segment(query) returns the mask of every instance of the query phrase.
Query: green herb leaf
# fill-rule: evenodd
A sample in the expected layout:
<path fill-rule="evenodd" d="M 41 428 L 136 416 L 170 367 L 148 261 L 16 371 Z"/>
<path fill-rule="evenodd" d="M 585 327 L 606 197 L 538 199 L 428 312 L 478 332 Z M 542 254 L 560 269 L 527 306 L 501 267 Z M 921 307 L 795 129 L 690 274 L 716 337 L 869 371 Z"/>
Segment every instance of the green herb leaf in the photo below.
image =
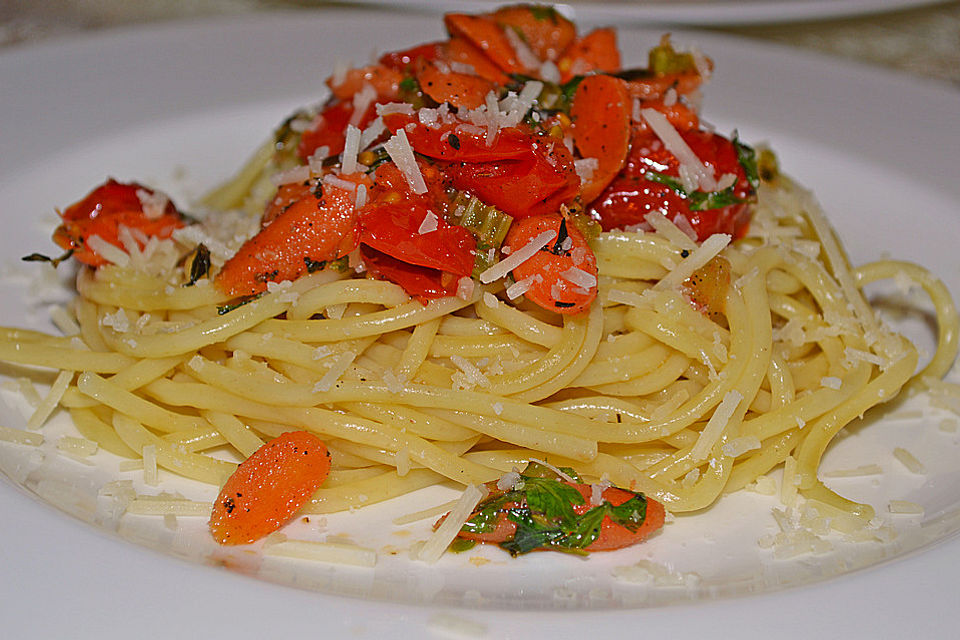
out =
<path fill-rule="evenodd" d="M 556 479 L 536 478 L 523 478 L 524 490 L 526 494 L 527 504 L 532 511 L 542 514 L 547 518 L 556 520 L 562 525 L 572 522 L 577 518 L 572 505 L 584 504 L 583 498 L 579 491 L 570 485 Z"/>
<path fill-rule="evenodd" d="M 614 522 L 627 528 L 634 531 L 642 525 L 646 518 L 647 500 L 643 494 L 635 494 L 633 497 L 620 505 L 615 507 L 606 502 L 604 503 L 609 507 L 608 514 Z"/>
<path fill-rule="evenodd" d="M 747 178 L 751 185 L 756 189 L 759 185 L 759 176 L 756 153 L 753 148 L 743 143 L 739 140 L 737 132 L 734 133 L 732 141 L 736 150 L 739 164 L 743 167 Z"/>
<path fill-rule="evenodd" d="M 723 190 L 710 192 L 698 191 L 687 192 L 677 178 L 658 172 L 646 172 L 645 177 L 650 180 L 667 186 L 688 199 L 690 211 L 699 211 L 716 209 L 745 202 L 744 200 L 737 197 L 734 192 L 735 185 Z"/>

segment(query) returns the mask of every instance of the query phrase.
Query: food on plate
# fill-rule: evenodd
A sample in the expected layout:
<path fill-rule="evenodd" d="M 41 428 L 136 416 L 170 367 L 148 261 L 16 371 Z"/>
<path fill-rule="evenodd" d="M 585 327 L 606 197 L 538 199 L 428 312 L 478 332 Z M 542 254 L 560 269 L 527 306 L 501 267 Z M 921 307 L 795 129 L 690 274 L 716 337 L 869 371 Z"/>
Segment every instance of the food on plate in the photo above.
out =
<path fill-rule="evenodd" d="M 868 526 L 873 509 L 833 493 L 817 476 L 822 453 L 838 432 L 868 409 L 899 395 L 912 381 L 942 377 L 957 353 L 957 314 L 945 286 L 923 268 L 889 260 L 853 267 L 813 198 L 778 170 L 775 157 L 700 123 L 701 90 L 713 63 L 697 51 L 679 51 L 667 36 L 654 46 L 644 67 L 622 69 L 612 29 L 581 33 L 554 9 L 516 5 L 481 15 L 446 15 L 447 39 L 383 55 L 376 63 L 333 73 L 326 102 L 291 115 L 236 176 L 204 198 L 207 211 L 186 217 L 157 190 L 111 180 L 63 211 L 54 240 L 78 259 L 77 296 L 58 336 L 22 329 L 3 329 L 0 359 L 62 370 L 46 404 L 68 410 L 82 436 L 121 458 L 149 457 L 167 471 L 224 488 L 210 524 L 219 542 L 249 542 L 281 524 L 292 512 L 237 521 L 235 493 L 274 507 L 288 488 L 298 495 L 288 507 L 306 514 L 354 509 L 449 481 L 468 489 L 437 531 L 429 548 L 442 550 L 456 538 L 495 542 L 517 554 L 540 548 L 585 551 L 615 548 L 641 540 L 661 526 L 666 515 L 699 511 L 782 468 L 781 499 L 790 505 L 800 497 L 820 506 L 845 527 Z M 870 282 L 897 277 L 912 280 L 928 293 L 936 310 L 939 346 L 922 368 L 916 347 L 881 323 L 861 292 Z M 319 464 L 308 482 L 274 438 L 305 438 Z M 242 490 L 275 466 L 280 477 L 262 496 Z"/>
<path fill-rule="evenodd" d="M 218 543 L 229 545 L 251 543 L 281 528 L 321 486 L 329 473 L 330 465 L 329 454 L 323 442 L 314 434 L 304 431 L 291 431 L 284 433 L 258 448 L 255 452 L 242 462 L 224 484 L 214 505 L 209 524 L 210 531 Z"/>
<path fill-rule="evenodd" d="M 463 525 L 458 535 L 466 548 L 475 542 L 496 543 L 514 556 L 537 550 L 557 550 L 572 553 L 616 550 L 640 542 L 663 525 L 665 513 L 662 505 L 642 494 L 602 484 L 584 484 L 573 469 L 560 469 L 532 460 L 522 473 L 514 472 L 486 485 L 487 495 L 477 506 Z"/>

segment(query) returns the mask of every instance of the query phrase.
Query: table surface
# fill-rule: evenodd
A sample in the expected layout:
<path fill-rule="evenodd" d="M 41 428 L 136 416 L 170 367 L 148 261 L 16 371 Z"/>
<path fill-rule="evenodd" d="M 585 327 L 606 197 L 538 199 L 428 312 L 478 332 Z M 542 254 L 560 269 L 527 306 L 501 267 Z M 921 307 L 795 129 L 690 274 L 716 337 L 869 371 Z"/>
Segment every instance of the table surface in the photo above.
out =
<path fill-rule="evenodd" d="M 879 14 L 815 21 L 731 26 L 703 25 L 710 30 L 750 39 L 778 43 L 869 63 L 923 77 L 939 79 L 960 88 L 960 0 Z M 106 29 L 130 24 L 222 14 L 232 14 L 282 8 L 321 12 L 326 5 L 346 6 L 349 2 L 328 3 L 321 0 L 141 0 L 134 2 L 123 0 L 35 0 L 31 2 L 10 2 L 0 4 L 0 49 L 68 36 L 78 32 Z"/>

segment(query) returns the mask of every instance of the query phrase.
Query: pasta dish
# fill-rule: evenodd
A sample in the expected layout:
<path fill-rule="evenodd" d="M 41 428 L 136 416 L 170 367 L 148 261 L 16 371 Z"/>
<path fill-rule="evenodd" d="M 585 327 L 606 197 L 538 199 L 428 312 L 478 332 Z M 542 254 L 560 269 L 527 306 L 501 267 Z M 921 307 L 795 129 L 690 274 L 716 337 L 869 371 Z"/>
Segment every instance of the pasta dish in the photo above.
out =
<path fill-rule="evenodd" d="M 921 266 L 890 259 L 854 267 L 813 197 L 779 170 L 775 154 L 714 131 L 699 120 L 700 93 L 713 63 L 698 51 L 680 51 L 665 36 L 642 69 L 622 69 L 612 29 L 583 33 L 550 9 L 510 6 L 487 15 L 447 15 L 448 39 L 386 54 L 370 66 L 334 71 L 328 101 L 289 116 L 233 179 L 206 195 L 203 215 L 187 216 L 160 192 L 139 184 L 108 181 L 62 212 L 54 239 L 78 265 L 75 302 L 58 320 L 63 335 L 4 327 L 0 360 L 61 371 L 30 425 L 38 428 L 58 406 L 70 414 L 82 439 L 123 458 L 221 487 L 243 462 L 286 433 L 304 431 L 321 438 L 330 466 L 297 504 L 303 514 L 352 510 L 445 482 L 467 490 L 422 555 L 435 558 L 457 536 L 508 545 L 512 554 L 543 548 L 585 551 L 622 547 L 607 525 L 612 522 L 639 540 L 664 513 L 694 513 L 778 470 L 783 503 L 806 499 L 829 513 L 835 527 L 867 527 L 874 510 L 831 491 L 817 475 L 830 440 L 867 410 L 947 373 L 957 355 L 957 315 L 947 287 Z M 862 293 L 867 284 L 886 279 L 906 279 L 925 290 L 936 310 L 938 349 L 924 364 L 915 346 L 883 324 Z M 530 494 L 545 477 L 562 480 L 576 515 Z M 527 545 L 499 537 L 509 520 L 510 536 L 528 533 Z M 575 533 L 589 507 L 598 520 Z"/>

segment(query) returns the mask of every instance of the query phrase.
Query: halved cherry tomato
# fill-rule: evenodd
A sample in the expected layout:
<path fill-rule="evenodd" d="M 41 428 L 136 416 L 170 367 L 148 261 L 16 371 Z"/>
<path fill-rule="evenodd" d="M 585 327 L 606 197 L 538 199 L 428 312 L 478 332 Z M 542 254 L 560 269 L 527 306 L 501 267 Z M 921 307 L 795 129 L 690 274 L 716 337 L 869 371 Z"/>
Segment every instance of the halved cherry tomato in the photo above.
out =
<path fill-rule="evenodd" d="M 456 293 L 458 278 L 470 275 L 474 267 L 476 239 L 467 229 L 451 224 L 446 219 L 449 202 L 438 168 L 420 162 L 421 173 L 427 186 L 427 193 L 418 195 L 411 192 L 404 176 L 393 163 L 384 163 L 377 168 L 368 202 L 361 211 L 361 251 L 370 272 L 377 277 L 389 280 L 403 287 L 405 291 L 423 301 Z M 425 226 L 423 220 L 432 215 Z"/>
<path fill-rule="evenodd" d="M 578 84 L 573 100 L 570 115 L 573 120 L 573 139 L 579 153 L 583 158 L 596 158 L 598 165 L 581 189 L 581 197 L 584 204 L 592 202 L 617 175 L 625 163 L 629 149 L 631 116 L 633 103 L 622 80 L 609 75 L 593 75 L 585 78 Z"/>
<path fill-rule="evenodd" d="M 529 217 L 514 221 L 504 241 L 504 246 L 513 251 L 521 249 L 534 238 L 545 231 L 555 231 L 558 236 L 530 258 L 512 271 L 515 282 L 533 278 L 524 296 L 538 305 L 548 310 L 567 315 L 579 314 L 588 309 L 597 294 L 597 271 L 596 258 L 583 236 L 575 225 L 569 224 L 558 214 L 549 214 Z M 579 282 L 578 277 L 592 282 Z"/>
<path fill-rule="evenodd" d="M 387 53 L 381 56 L 378 62 L 384 66 L 402 72 L 406 72 L 419 61 L 432 61 L 441 58 L 445 43 L 441 42 L 432 42 L 423 44 L 401 51 Z"/>
<path fill-rule="evenodd" d="M 425 304 L 432 299 L 455 295 L 458 287 L 459 277 L 434 269 L 407 263 L 367 246 L 361 245 L 360 252 L 368 271 L 377 278 L 388 280 L 400 286 L 409 294 Z"/>
<path fill-rule="evenodd" d="M 368 246 L 408 264 L 417 265 L 461 276 L 469 276 L 473 269 L 476 240 L 468 229 L 448 223 L 441 212 L 434 212 L 418 201 L 407 200 L 394 203 L 381 203 L 363 208 L 360 219 L 362 230 L 360 240 L 361 244 Z M 420 233 L 424 224 L 433 230 Z"/>
<path fill-rule="evenodd" d="M 564 17 L 552 7 L 523 5 L 514 5 L 497 9 L 492 15 L 494 21 L 503 28 L 511 28 L 517 31 L 522 39 L 541 60 L 556 60 L 576 36 L 576 29 L 573 23 Z"/>
<path fill-rule="evenodd" d="M 516 218 L 558 211 L 561 204 L 573 198 L 579 190 L 580 180 L 574 169 L 573 158 L 562 142 L 548 136 L 526 133 L 516 128 L 500 129 L 491 145 L 487 145 L 485 132 L 475 132 L 463 125 L 452 124 L 432 127 L 421 124 L 409 115 L 391 114 L 383 118 L 385 123 L 392 131 L 403 128 L 411 145 L 418 153 L 451 163 L 443 168 L 452 187 L 473 193 L 482 201 Z"/>
<path fill-rule="evenodd" d="M 354 115 L 354 104 L 350 101 L 335 101 L 323 110 L 311 129 L 303 132 L 297 150 L 297 156 L 305 162 L 319 147 L 328 146 L 328 155 L 332 156 L 342 152 L 345 145 L 345 132 Z M 357 124 L 358 128 L 362 129 L 376 118 L 376 103 L 369 105 Z"/>
<path fill-rule="evenodd" d="M 482 50 L 489 59 L 501 70 L 509 74 L 514 73 L 523 73 L 529 71 L 520 62 L 513 47 L 501 27 L 488 15 L 474 15 L 451 13 L 444 16 L 444 22 L 450 35 L 454 37 L 463 37 Z"/>
<path fill-rule="evenodd" d="M 569 201 L 579 192 L 580 179 L 574 169 L 573 158 L 562 142 L 544 136 L 539 138 L 529 152 L 519 159 L 479 163 L 452 164 L 447 171 L 455 188 L 473 193 L 482 201 L 499 209 L 516 219 L 559 211 L 560 205 Z"/>
<path fill-rule="evenodd" d="M 731 141 L 715 133 L 700 130 L 680 131 L 681 136 L 696 155 L 707 167 L 712 168 L 717 178 L 729 173 L 736 175 L 733 194 L 741 202 L 712 209 L 691 210 L 689 197 L 675 189 L 647 177 L 651 171 L 675 178 L 679 175 L 679 162 L 654 134 L 636 129 L 631 144 L 631 150 L 623 171 L 591 205 L 589 211 L 605 230 L 616 229 L 643 223 L 646 215 L 652 211 L 659 211 L 672 220 L 681 214 L 687 218 L 701 241 L 715 233 L 726 233 L 738 238 L 745 235 L 751 214 L 750 204 L 755 194 L 739 161 L 735 147 Z"/>
<path fill-rule="evenodd" d="M 226 262 L 216 277 L 215 283 L 224 292 L 232 296 L 252 295 L 266 290 L 268 282 L 293 280 L 309 271 L 313 265 L 345 256 L 356 247 L 360 236 L 358 218 L 355 208 L 355 192 L 325 185 L 313 190 L 309 189 L 280 212 L 256 235 L 243 244 L 233 257 Z M 340 177 L 345 179 L 354 178 L 357 183 L 366 179 L 355 175 Z"/>
<path fill-rule="evenodd" d="M 485 97 L 496 87 L 492 82 L 476 75 L 450 71 L 442 71 L 434 64 L 423 64 L 416 77 L 422 91 L 437 103 L 441 104 L 446 102 L 455 107 L 469 109 L 474 109 L 485 103 Z"/>
<path fill-rule="evenodd" d="M 317 436 L 305 431 L 295 431 L 285 433 L 262 446 L 240 465 L 224 485 L 214 505 L 208 527 L 215 540 L 222 545 L 235 545 L 251 543 L 281 528 L 320 487 L 329 473 L 330 459 L 326 446 Z"/>
<path fill-rule="evenodd" d="M 482 50 L 466 38 L 454 36 L 449 39 L 445 46 L 445 58 L 450 62 L 456 62 L 471 66 L 477 75 L 499 85 L 504 85 L 510 83 L 510 78 L 496 65 L 490 60 Z"/>
<path fill-rule="evenodd" d="M 73 257 L 85 264 L 96 267 L 104 265 L 107 261 L 88 246 L 87 242 L 92 235 L 118 247 L 123 247 L 119 237 L 121 228 L 125 227 L 150 237 L 167 238 L 178 228 L 184 225 L 183 218 L 172 203 L 167 201 L 160 212 L 145 212 L 142 197 L 146 199 L 155 196 L 154 191 L 137 183 L 121 183 L 111 178 L 91 192 L 81 200 L 71 205 L 60 214 L 63 223 L 54 231 L 53 240 L 62 248 L 73 251 Z"/>
<path fill-rule="evenodd" d="M 620 56 L 616 41 L 616 32 L 608 27 L 595 30 L 572 42 L 564 52 L 557 64 L 563 83 L 575 76 L 587 74 L 593 72 L 603 72 L 610 73 L 618 71 L 621 63 Z"/>

